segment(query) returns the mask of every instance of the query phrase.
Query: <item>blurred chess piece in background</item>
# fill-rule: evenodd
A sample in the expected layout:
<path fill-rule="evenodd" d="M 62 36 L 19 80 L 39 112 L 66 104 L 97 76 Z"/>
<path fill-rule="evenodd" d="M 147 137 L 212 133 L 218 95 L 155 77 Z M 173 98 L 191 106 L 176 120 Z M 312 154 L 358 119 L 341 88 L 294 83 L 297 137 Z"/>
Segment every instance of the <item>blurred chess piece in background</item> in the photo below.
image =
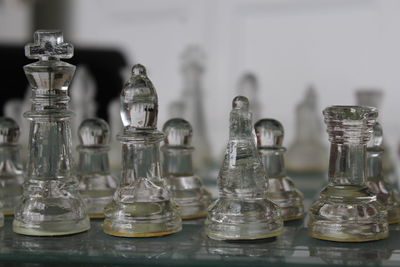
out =
<path fill-rule="evenodd" d="M 72 140 L 73 148 L 79 145 L 79 139 L 77 134 L 79 126 L 83 120 L 96 117 L 97 103 L 96 105 L 95 98 L 97 89 L 96 84 L 94 79 L 91 75 L 88 69 L 85 65 L 79 65 L 76 70 L 73 82 L 72 82 L 70 91 L 71 103 L 71 109 L 74 110 L 75 115 L 72 120 Z"/>
<path fill-rule="evenodd" d="M 289 147 L 287 155 L 287 168 L 289 172 L 296 173 L 322 173 L 326 172 L 328 165 L 328 150 L 324 143 L 324 137 L 321 119 L 321 113 L 317 103 L 317 94 L 314 87 L 310 86 L 306 92 L 304 99 L 296 106 L 296 123 L 294 141 Z"/>
<path fill-rule="evenodd" d="M 214 175 L 213 170 L 218 170 L 212 157 L 212 153 L 210 143 L 208 139 L 205 118 L 205 114 L 203 104 L 203 77 L 205 70 L 205 53 L 199 46 L 190 46 L 182 53 L 182 63 L 181 68 L 183 80 L 183 88 L 182 99 L 179 101 L 184 104 L 184 111 L 180 117 L 184 118 L 192 125 L 195 138 L 193 138 L 193 146 L 196 147 L 196 151 L 193 155 L 193 163 L 195 172 L 205 179 L 205 183 L 207 184 L 207 180 L 211 180 L 215 182 L 216 175 Z"/>
<path fill-rule="evenodd" d="M 249 72 L 244 74 L 240 77 L 240 78 L 238 82 L 238 86 L 237 90 L 238 94 L 244 96 L 248 98 L 250 103 L 250 108 L 253 115 L 253 121 L 257 121 L 262 118 L 261 117 L 262 109 L 261 103 L 259 101 L 259 83 L 257 78 L 254 73 Z"/>

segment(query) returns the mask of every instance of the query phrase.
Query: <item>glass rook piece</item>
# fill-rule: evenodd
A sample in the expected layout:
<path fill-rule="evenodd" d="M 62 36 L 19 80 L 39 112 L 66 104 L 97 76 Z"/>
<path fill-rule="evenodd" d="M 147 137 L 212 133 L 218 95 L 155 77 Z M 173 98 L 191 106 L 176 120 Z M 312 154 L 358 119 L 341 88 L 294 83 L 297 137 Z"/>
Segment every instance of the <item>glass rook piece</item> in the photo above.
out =
<path fill-rule="evenodd" d="M 368 107 L 354 106 L 332 106 L 327 108 L 323 112 L 331 145 L 329 167 L 329 184 L 321 191 L 319 199 L 313 204 L 309 211 L 308 231 L 311 236 L 318 239 L 345 242 L 361 242 L 382 239 L 388 237 L 388 229 L 387 212 L 375 195 L 371 193 L 366 185 L 365 169 L 366 157 L 366 145 L 370 138 L 378 113 L 377 109 Z"/>

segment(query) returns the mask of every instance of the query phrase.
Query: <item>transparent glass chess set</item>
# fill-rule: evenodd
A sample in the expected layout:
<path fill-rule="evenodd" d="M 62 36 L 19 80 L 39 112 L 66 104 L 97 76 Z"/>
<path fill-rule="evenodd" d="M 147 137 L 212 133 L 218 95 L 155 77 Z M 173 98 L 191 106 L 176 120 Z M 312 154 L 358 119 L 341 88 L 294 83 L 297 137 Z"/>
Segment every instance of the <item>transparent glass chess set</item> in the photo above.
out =
<path fill-rule="evenodd" d="M 283 146 L 284 128 L 277 119 L 260 119 L 253 125 L 251 102 L 244 95 L 233 98 L 229 121 L 229 138 L 217 179 L 219 195 L 215 202 L 193 166 L 196 161 L 196 148 L 191 145 L 194 128 L 185 118 L 172 118 L 164 124 L 163 131 L 157 130 L 158 94 L 143 65 L 137 64 L 133 66 L 130 77 L 123 86 L 120 97 L 120 113 L 124 129 L 116 136 L 122 147 L 122 168 L 120 182 L 111 174 L 109 163 L 110 128 L 104 120 L 93 118 L 83 120 L 79 126 L 72 124 L 73 113 L 68 109 L 68 89 L 76 67 L 60 60 L 73 56 L 73 45 L 64 42 L 62 32 L 55 30 L 41 30 L 34 33 L 34 42 L 25 46 L 25 56 L 38 61 L 23 67 L 31 87 L 31 109 L 23 114 L 30 122 L 27 168 L 23 171 L 19 155 L 18 137 L 20 133 L 18 124 L 10 118 L 0 119 L 0 175 L 3 209 L 0 219 L 4 221 L 4 215 L 13 215 L 13 232 L 29 236 L 55 236 L 79 233 L 90 229 L 90 218 L 103 218 L 103 231 L 109 235 L 127 237 L 148 237 L 168 235 L 182 231 L 182 220 L 205 217 L 204 229 L 207 236 L 215 240 L 251 240 L 275 237 L 284 233 L 284 221 L 299 220 L 305 216 L 304 195 L 286 173 L 284 158 L 286 150 Z M 319 239 L 343 242 L 360 242 L 383 239 L 389 236 L 388 224 L 400 222 L 400 197 L 393 184 L 387 178 L 383 162 L 382 126 L 377 122 L 378 112 L 376 108 L 363 106 L 330 106 L 323 111 L 330 143 L 329 181 L 309 210 L 308 230 L 310 236 Z M 185 70 L 193 83 L 198 85 L 202 67 L 198 62 L 198 50 L 191 50 Z M 308 102 L 299 105 L 299 114 L 308 114 L 315 106 L 314 91 L 310 88 Z M 71 141 L 74 127 L 80 144 L 77 148 L 78 164 L 74 168 Z M 251 76 L 244 76 L 241 86 L 255 91 L 256 83 Z M 187 95 L 199 91 L 188 86 Z M 208 161 L 203 157 L 199 162 Z"/>

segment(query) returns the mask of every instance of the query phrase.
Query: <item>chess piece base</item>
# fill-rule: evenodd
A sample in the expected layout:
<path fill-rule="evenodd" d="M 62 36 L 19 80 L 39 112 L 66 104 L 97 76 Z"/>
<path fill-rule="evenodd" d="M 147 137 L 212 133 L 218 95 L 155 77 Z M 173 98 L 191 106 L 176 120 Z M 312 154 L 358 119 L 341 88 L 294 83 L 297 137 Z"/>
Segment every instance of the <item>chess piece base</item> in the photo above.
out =
<path fill-rule="evenodd" d="M 90 222 L 86 212 L 84 203 L 77 190 L 77 184 L 74 179 L 68 180 L 35 180 L 31 179 L 26 182 L 24 193 L 15 210 L 14 215 L 13 228 L 14 232 L 25 235 L 42 236 L 51 236 L 68 235 L 82 232 L 90 229 Z"/>
<path fill-rule="evenodd" d="M 314 238 L 332 241 L 347 242 L 363 242 L 382 239 L 388 237 L 388 230 L 387 213 L 383 206 L 377 201 L 375 196 L 371 195 L 366 187 L 357 185 L 343 185 L 339 186 L 327 186 L 321 193 L 320 199 L 314 203 L 310 209 L 308 226 L 309 234 Z"/>
<path fill-rule="evenodd" d="M 288 177 L 282 177 L 278 178 L 268 178 L 268 185 L 267 198 L 271 200 L 275 203 L 281 208 L 281 212 L 282 218 L 285 221 L 300 219 L 304 216 L 303 194 L 298 190 L 296 188 L 292 180 Z"/>
<path fill-rule="evenodd" d="M 90 222 L 88 217 L 80 220 L 64 220 L 56 222 L 57 221 L 49 222 L 41 222 L 37 223 L 29 222 L 24 222 L 14 219 L 13 224 L 13 230 L 15 233 L 32 236 L 55 236 L 70 235 L 80 233 L 86 231 L 90 229 Z"/>
<path fill-rule="evenodd" d="M 86 209 L 90 218 L 104 218 L 104 209 L 106 205 L 112 201 L 113 194 L 114 190 L 87 190 L 85 191 L 80 191 L 81 195 L 84 200 L 86 207 Z"/>
<path fill-rule="evenodd" d="M 207 215 L 207 209 L 211 202 L 211 194 L 208 190 L 204 188 L 200 180 L 197 176 L 186 176 L 182 177 L 168 177 L 167 182 L 174 199 L 179 205 L 181 210 L 181 219 L 192 219 L 204 217 Z"/>
<path fill-rule="evenodd" d="M 220 198 L 210 207 L 207 220 L 206 221 L 206 233 L 210 238 L 220 240 L 246 240 L 261 239 L 273 237 L 280 235 L 283 231 L 283 222 L 280 216 L 279 206 L 266 199 L 256 199 L 252 200 L 240 199 L 230 199 Z"/>
<path fill-rule="evenodd" d="M 104 232 L 110 235 L 125 237 L 150 237 L 167 235 L 181 231 L 181 219 L 174 205 L 171 201 L 151 202 L 124 203 L 112 201 L 105 209 L 105 218 L 103 228 Z"/>

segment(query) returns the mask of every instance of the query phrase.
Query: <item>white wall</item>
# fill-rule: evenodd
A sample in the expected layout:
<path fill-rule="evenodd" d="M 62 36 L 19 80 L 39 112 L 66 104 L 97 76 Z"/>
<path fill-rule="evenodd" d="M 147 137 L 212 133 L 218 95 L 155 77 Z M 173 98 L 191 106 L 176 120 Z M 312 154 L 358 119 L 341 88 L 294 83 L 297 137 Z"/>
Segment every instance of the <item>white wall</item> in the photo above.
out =
<path fill-rule="evenodd" d="M 245 71 L 253 71 L 258 75 L 262 89 L 261 96 L 265 116 L 280 119 L 287 130 L 286 146 L 293 139 L 294 105 L 301 99 L 307 85 L 311 83 L 318 88 L 321 109 L 330 104 L 354 104 L 353 92 L 355 88 L 377 86 L 385 89 L 384 106 L 381 113 L 388 143 L 395 145 L 399 139 L 400 122 L 397 118 L 400 108 L 397 104 L 400 93 L 400 77 L 397 73 L 400 63 L 400 1 L 394 0 L 195 0 L 143 0 L 71 0 L 70 9 L 71 18 L 69 31 L 71 42 L 78 45 L 119 46 L 125 52 L 129 62 L 140 62 L 148 67 L 150 76 L 158 90 L 160 102 L 160 127 L 167 118 L 168 103 L 179 97 L 182 87 L 180 72 L 180 55 L 187 45 L 197 43 L 206 49 L 208 66 L 204 86 L 206 118 L 215 153 L 220 152 L 228 137 L 228 116 L 232 99 L 236 93 L 237 78 Z M 13 35 L 0 29 L 0 38 Z M 1 22 L 12 18 L 0 18 Z"/>

